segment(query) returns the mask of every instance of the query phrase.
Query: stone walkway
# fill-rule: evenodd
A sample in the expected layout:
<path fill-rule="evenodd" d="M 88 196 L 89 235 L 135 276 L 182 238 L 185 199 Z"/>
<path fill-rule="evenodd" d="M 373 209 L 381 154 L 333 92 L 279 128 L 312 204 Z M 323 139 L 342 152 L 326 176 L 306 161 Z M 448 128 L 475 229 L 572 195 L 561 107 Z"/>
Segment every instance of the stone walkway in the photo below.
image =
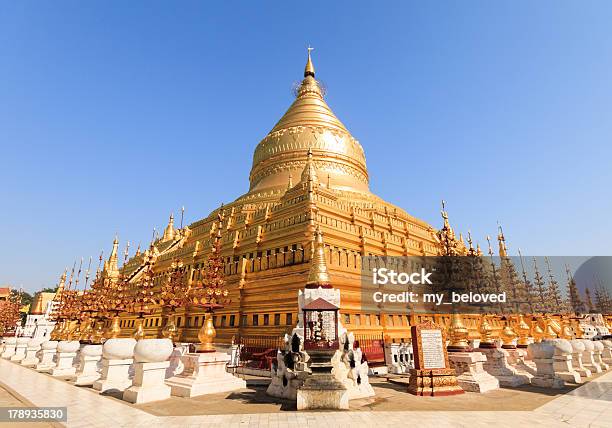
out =
<path fill-rule="evenodd" d="M 440 428 L 447 427 L 514 427 L 518 426 L 537 427 L 612 427 L 612 371 L 532 411 L 408 411 L 310 412 L 284 412 L 265 414 L 249 414 L 182 416 L 154 416 L 135 407 L 94 393 L 88 388 L 75 387 L 65 382 L 20 366 L 0 358 L 0 383 L 20 399 L 36 406 L 68 406 L 68 421 L 65 425 L 71 428 L 88 427 L 141 427 L 145 428 L 162 427 L 215 427 L 219 426 L 240 427 L 356 427 L 365 426 L 374 427 L 411 426 Z"/>

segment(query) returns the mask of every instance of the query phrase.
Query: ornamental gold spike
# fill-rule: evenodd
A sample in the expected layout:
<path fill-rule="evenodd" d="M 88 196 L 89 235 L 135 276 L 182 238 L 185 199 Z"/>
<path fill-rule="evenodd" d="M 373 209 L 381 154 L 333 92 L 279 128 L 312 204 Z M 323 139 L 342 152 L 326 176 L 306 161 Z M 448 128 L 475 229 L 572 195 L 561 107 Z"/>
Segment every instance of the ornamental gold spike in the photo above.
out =
<path fill-rule="evenodd" d="M 309 46 L 307 49 L 308 53 L 308 57 L 306 67 L 305 65 L 304 77 L 310 76 L 315 77 L 315 70 L 311 57 L 311 51 L 315 49 Z"/>
<path fill-rule="evenodd" d="M 330 288 L 330 279 L 326 263 L 323 236 L 319 225 L 318 224 L 313 237 L 312 245 L 311 264 L 308 279 L 306 284 L 306 288 L 316 288 L 320 287 L 325 288 Z"/>

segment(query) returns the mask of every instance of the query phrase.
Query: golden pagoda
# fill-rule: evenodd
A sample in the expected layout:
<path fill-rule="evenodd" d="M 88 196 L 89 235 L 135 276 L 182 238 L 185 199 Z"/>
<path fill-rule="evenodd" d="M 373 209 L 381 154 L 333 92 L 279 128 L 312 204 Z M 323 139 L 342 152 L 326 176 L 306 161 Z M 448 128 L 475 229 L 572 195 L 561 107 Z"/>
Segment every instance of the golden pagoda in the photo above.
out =
<path fill-rule="evenodd" d="M 121 279 L 136 284 L 149 264 L 153 270 L 153 280 L 159 291 L 179 261 L 189 285 L 200 280 L 216 237 L 220 234 L 221 248 L 230 303 L 214 313 L 217 340 L 227 342 L 238 335 L 278 335 L 291 330 L 297 321 L 297 294 L 308 281 L 312 254 L 311 246 L 316 226 L 320 226 L 325 237 L 324 252 L 313 259 L 325 256 L 329 279 L 342 292 L 341 322 L 353 331 L 384 334 L 393 338 L 406 337 L 411 322 L 410 315 L 392 315 L 392 321 L 376 307 L 361 307 L 361 257 L 371 255 L 407 256 L 439 254 L 440 241 L 434 228 L 372 193 L 369 187 L 369 177 L 363 148 L 327 105 L 322 88 L 315 77 L 315 70 L 309 50 L 303 79 L 296 91 L 296 98 L 287 111 L 255 148 L 248 192 L 215 210 L 206 217 L 187 226 L 175 229 L 173 215 L 161 238 L 154 239 L 149 249 L 132 257 L 120 269 L 117 265 L 118 239 L 114 241 L 111 256 L 105 263 L 101 278 L 112 282 Z M 176 328 L 181 341 L 195 341 L 204 318 L 203 310 L 187 306 L 176 310 Z M 146 337 L 160 337 L 164 322 L 162 307 L 156 307 L 143 324 Z M 120 324 L 123 336 L 128 336 L 134 325 L 137 314 L 122 313 Z"/>

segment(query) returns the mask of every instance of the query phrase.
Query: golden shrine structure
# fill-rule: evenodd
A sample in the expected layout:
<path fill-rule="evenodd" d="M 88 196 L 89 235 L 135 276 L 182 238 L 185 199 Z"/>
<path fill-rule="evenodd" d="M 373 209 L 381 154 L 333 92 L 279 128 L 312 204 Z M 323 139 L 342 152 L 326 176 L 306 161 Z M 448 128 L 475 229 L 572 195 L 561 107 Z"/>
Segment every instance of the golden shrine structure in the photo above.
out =
<path fill-rule="evenodd" d="M 474 249 L 470 238 L 468 248 L 461 237 L 456 238 L 443 208 L 444 226 L 438 230 L 371 192 L 364 150 L 325 102 L 323 89 L 315 78 L 315 70 L 309 50 L 303 79 L 296 91 L 296 100 L 255 149 L 248 192 L 190 225 L 176 228 L 172 214 L 161 238 L 154 239 L 146 251 L 138 251 L 119 268 L 119 243 L 116 237 L 110 256 L 96 276 L 95 283 L 102 282 L 107 288 L 116 283 L 114 298 L 104 310 L 95 307 L 95 298 L 82 310 L 63 316 L 68 319 L 82 324 L 72 336 L 100 338 L 103 326 L 115 336 L 131 337 L 136 329 L 139 337 L 161 337 L 170 320 L 174 322 L 171 336 L 175 341 L 198 342 L 198 332 L 210 318 L 201 307 L 174 302 L 156 303 L 153 297 L 141 297 L 137 311 L 123 301 L 128 288 L 146 284 L 146 296 L 161 295 L 163 286 L 173 281 L 184 281 L 189 286 L 202 280 L 211 253 L 216 247 L 223 263 L 227 302 L 212 315 L 217 342 L 228 343 L 237 337 L 270 336 L 279 337 L 293 329 L 298 319 L 297 295 L 307 282 L 313 255 L 315 230 L 319 227 L 323 233 L 325 262 L 331 285 L 341 291 L 340 321 L 353 333 L 371 334 L 393 340 L 409 339 L 411 326 L 430 319 L 441 326 L 453 326 L 456 340 L 461 344 L 467 336 L 478 338 L 486 323 L 487 334 L 501 332 L 507 325 L 504 319 L 492 316 L 483 323 L 480 315 L 465 315 L 452 321 L 451 315 L 385 314 L 377 306 L 363 307 L 361 297 L 362 257 L 379 255 L 398 256 L 435 256 L 444 254 L 452 247 L 452 255 L 482 255 L 480 248 Z M 500 256 L 506 257 L 505 239 L 501 230 L 498 237 Z M 66 302 L 76 297 L 64 292 L 65 272 L 58 295 L 64 293 Z M 83 295 L 95 296 L 98 289 Z"/>

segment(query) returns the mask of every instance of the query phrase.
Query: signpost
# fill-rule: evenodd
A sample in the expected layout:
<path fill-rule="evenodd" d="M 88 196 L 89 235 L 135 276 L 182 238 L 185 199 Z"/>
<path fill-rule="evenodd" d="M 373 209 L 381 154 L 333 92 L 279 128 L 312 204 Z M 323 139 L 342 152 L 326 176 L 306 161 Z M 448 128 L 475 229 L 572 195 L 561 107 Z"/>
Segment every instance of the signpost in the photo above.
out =
<path fill-rule="evenodd" d="M 444 329 L 430 321 L 411 327 L 412 340 L 415 368 L 410 370 L 410 380 L 408 388 L 409 393 L 421 396 L 439 396 L 461 394 L 465 392 L 458 384 L 455 370 L 449 367 L 448 356 L 445 344 L 446 340 Z"/>

